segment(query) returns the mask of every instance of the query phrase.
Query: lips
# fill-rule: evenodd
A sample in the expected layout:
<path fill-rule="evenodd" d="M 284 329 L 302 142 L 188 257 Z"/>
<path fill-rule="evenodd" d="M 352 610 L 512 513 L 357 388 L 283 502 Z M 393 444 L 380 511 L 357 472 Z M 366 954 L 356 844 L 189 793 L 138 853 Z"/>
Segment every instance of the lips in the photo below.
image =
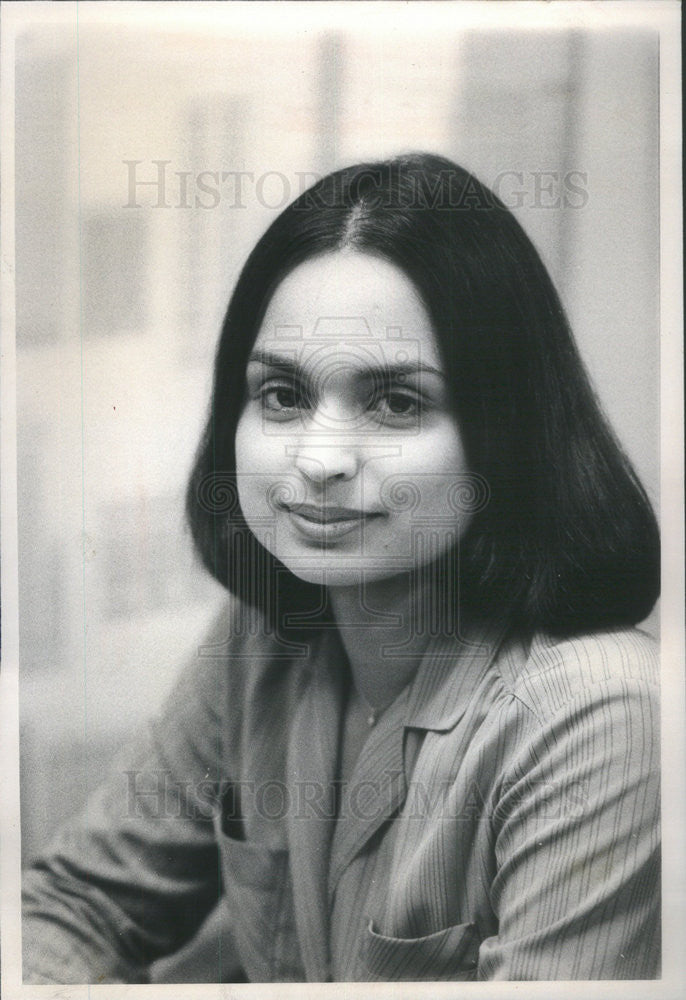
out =
<path fill-rule="evenodd" d="M 333 541 L 363 527 L 372 520 L 382 516 L 381 512 L 369 511 L 337 506 L 322 506 L 305 503 L 291 505 L 279 504 L 281 508 L 291 515 L 294 525 L 308 539 L 316 541 Z"/>
<path fill-rule="evenodd" d="M 303 504 L 285 505 L 289 511 L 314 523 L 325 524 L 336 523 L 354 520 L 362 520 L 372 515 L 372 513 L 351 508 L 330 506 L 322 507 L 310 504 L 304 503 Z"/>

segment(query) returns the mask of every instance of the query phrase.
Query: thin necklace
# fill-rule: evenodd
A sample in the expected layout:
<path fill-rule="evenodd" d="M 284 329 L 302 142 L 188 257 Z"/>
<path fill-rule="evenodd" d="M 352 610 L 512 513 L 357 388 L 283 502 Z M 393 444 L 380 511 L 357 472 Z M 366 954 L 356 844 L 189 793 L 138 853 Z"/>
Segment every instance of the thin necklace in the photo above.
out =
<path fill-rule="evenodd" d="M 365 713 L 366 721 L 370 728 L 374 727 L 379 719 L 390 705 L 392 702 L 387 705 L 375 707 L 369 702 L 361 692 L 357 692 Z"/>
<path fill-rule="evenodd" d="M 387 703 L 383 705 L 377 706 L 372 705 L 367 699 L 362 692 L 357 689 L 351 679 L 352 690 L 359 700 L 362 709 L 364 713 L 366 722 L 369 728 L 373 728 L 381 717 L 406 689 L 409 685 L 410 681 Z"/>
<path fill-rule="evenodd" d="M 366 719 L 367 723 L 370 728 L 375 726 L 378 719 L 381 713 L 381 709 L 372 707 L 365 699 L 365 707 L 367 710 L 367 714 Z"/>
<path fill-rule="evenodd" d="M 365 715 L 366 721 L 369 728 L 373 728 L 381 717 L 398 699 L 403 692 L 407 690 L 411 682 L 411 678 L 402 689 L 387 703 L 378 707 L 373 706 L 359 690 L 355 689 Z"/>

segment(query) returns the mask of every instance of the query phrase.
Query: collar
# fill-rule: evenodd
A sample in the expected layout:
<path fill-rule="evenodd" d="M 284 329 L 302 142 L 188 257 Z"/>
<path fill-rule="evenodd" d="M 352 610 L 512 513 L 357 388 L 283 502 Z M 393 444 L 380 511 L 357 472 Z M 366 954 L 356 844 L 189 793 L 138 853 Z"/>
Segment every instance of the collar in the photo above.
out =
<path fill-rule="evenodd" d="M 409 689 L 405 727 L 446 732 L 453 728 L 462 716 L 476 689 L 490 667 L 503 643 L 507 632 L 507 623 L 500 623 L 496 626 L 477 623 L 463 633 L 432 637 Z"/>
<path fill-rule="evenodd" d="M 490 667 L 504 643 L 508 632 L 507 623 L 501 622 L 495 625 L 476 621 L 467 629 L 456 634 L 435 636 L 431 638 L 414 677 L 395 703 L 406 701 L 403 727 L 445 732 L 453 728 L 463 714 L 474 692 Z M 337 627 L 331 626 L 321 635 L 308 664 L 309 669 L 317 673 L 322 671 L 339 676 L 335 682 L 337 687 L 340 682 L 340 673 L 346 661 L 346 654 Z"/>

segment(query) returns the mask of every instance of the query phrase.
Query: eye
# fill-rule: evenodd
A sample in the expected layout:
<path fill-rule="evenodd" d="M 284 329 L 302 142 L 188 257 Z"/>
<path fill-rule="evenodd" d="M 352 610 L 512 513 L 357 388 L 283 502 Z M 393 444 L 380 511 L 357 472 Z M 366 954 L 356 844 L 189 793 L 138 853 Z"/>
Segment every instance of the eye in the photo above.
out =
<path fill-rule="evenodd" d="M 297 405 L 297 396 L 295 391 L 292 387 L 282 386 L 278 386 L 263 391 L 262 396 L 265 406 L 271 409 L 284 409 L 295 408 Z"/>
<path fill-rule="evenodd" d="M 381 391 L 373 402 L 373 406 L 383 423 L 390 424 L 406 424 L 417 420 L 422 410 L 422 402 L 419 396 L 406 388 L 389 387 Z"/>
<path fill-rule="evenodd" d="M 308 404 L 305 394 L 300 386 L 295 382 L 284 380 L 270 380 L 262 385 L 258 394 L 263 411 L 271 419 L 283 420 L 297 417 L 302 410 L 307 408 Z"/>
<path fill-rule="evenodd" d="M 419 407 L 418 400 L 406 393 L 396 392 L 391 392 L 387 395 L 386 402 L 389 410 L 395 414 L 406 414 L 418 411 Z"/>

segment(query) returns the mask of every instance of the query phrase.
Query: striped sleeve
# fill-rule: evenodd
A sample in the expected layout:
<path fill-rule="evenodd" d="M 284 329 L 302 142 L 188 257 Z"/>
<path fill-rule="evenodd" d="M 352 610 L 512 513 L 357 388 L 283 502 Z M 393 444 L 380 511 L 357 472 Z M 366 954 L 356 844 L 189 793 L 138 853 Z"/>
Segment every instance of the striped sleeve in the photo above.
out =
<path fill-rule="evenodd" d="M 624 676 L 598 678 L 570 697 L 548 700 L 548 712 L 521 701 L 518 705 L 519 750 L 509 761 L 499 786 L 495 823 L 496 876 L 491 887 L 491 902 L 498 919 L 498 933 L 482 942 L 479 955 L 480 980 L 650 979 L 659 975 L 660 934 L 659 787 L 658 699 L 654 685 L 641 678 Z M 548 673 L 545 683 L 557 683 L 554 671 Z"/>

